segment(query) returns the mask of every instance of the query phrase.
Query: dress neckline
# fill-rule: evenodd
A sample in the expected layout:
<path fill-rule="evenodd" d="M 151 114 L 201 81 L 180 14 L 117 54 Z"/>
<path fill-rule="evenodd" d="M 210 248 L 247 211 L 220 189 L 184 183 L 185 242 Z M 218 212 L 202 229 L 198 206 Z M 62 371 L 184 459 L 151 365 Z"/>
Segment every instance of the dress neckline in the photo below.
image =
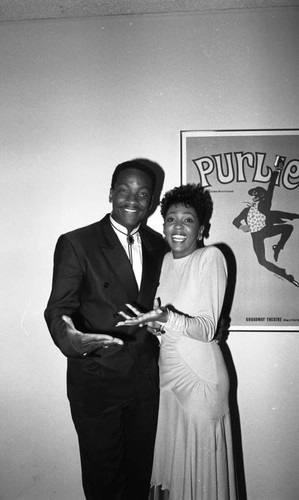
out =
<path fill-rule="evenodd" d="M 200 254 L 205 247 L 200 247 L 202 248 L 198 248 L 191 253 L 183 257 L 177 258 L 175 259 L 173 256 L 172 252 L 170 252 L 173 263 L 178 266 L 181 265 L 185 264 L 184 263 L 189 261 L 192 257 L 192 256 L 200 251 Z"/>

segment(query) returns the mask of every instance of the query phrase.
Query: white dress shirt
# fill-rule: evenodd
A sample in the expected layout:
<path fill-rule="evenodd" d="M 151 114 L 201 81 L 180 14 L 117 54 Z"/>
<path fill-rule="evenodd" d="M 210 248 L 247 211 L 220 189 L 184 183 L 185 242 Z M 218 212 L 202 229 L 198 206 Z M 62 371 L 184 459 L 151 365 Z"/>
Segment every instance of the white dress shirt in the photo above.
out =
<path fill-rule="evenodd" d="M 139 225 L 131 231 L 130 234 L 133 238 L 134 242 L 130 245 L 132 252 L 132 265 L 135 278 L 139 288 L 141 283 L 142 273 L 142 245 L 139 230 L 140 225 Z M 111 225 L 113 229 L 124 249 L 129 259 L 130 259 L 129 247 L 128 240 L 128 233 L 126 228 L 114 220 L 110 213 L 110 219 Z"/>

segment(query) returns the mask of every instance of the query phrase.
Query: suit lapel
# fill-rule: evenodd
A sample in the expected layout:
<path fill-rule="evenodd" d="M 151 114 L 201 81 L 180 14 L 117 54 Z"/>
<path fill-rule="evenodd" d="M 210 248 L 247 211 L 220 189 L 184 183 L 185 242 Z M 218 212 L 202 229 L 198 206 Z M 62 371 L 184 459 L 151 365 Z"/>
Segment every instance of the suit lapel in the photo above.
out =
<path fill-rule="evenodd" d="M 147 304 L 147 308 L 152 308 L 153 304 L 148 304 L 148 298 L 152 297 L 152 293 L 153 287 L 158 285 L 157 267 L 158 259 L 155 249 L 152 244 L 148 234 L 142 227 L 140 231 L 142 241 L 143 261 L 143 268 L 141 284 L 139 293 L 138 298 L 138 302 L 143 304 Z"/>

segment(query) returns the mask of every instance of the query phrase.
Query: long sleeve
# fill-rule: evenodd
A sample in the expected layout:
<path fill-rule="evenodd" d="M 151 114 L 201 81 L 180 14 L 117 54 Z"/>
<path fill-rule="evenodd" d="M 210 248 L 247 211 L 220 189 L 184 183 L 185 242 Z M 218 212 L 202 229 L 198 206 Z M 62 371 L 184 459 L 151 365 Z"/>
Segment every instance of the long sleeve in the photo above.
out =
<path fill-rule="evenodd" d="M 52 290 L 45 313 L 45 318 L 52 337 L 56 345 L 64 352 L 64 347 L 66 328 L 64 321 L 61 319 L 63 315 L 73 316 L 80 304 L 80 291 L 83 278 L 83 271 L 72 245 L 65 236 L 61 236 L 58 240 L 55 250 L 54 257 L 54 264 Z"/>
<path fill-rule="evenodd" d="M 227 282 L 227 272 L 225 260 L 221 252 L 215 247 L 210 246 L 204 249 L 198 261 L 198 266 L 193 264 L 190 271 L 185 293 L 189 295 L 190 302 L 195 304 L 196 315 L 191 315 L 171 310 L 168 321 L 164 326 L 165 330 L 179 331 L 181 334 L 203 342 L 209 342 L 213 340 L 222 308 Z"/>

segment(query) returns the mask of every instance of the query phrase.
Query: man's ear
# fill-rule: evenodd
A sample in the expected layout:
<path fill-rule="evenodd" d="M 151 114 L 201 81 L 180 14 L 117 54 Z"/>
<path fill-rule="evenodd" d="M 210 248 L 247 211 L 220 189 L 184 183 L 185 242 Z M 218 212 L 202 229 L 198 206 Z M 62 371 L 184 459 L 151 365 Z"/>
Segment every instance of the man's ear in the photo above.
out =
<path fill-rule="evenodd" d="M 112 203 L 113 191 L 112 187 L 111 189 L 110 187 L 109 196 L 109 202 Z"/>

